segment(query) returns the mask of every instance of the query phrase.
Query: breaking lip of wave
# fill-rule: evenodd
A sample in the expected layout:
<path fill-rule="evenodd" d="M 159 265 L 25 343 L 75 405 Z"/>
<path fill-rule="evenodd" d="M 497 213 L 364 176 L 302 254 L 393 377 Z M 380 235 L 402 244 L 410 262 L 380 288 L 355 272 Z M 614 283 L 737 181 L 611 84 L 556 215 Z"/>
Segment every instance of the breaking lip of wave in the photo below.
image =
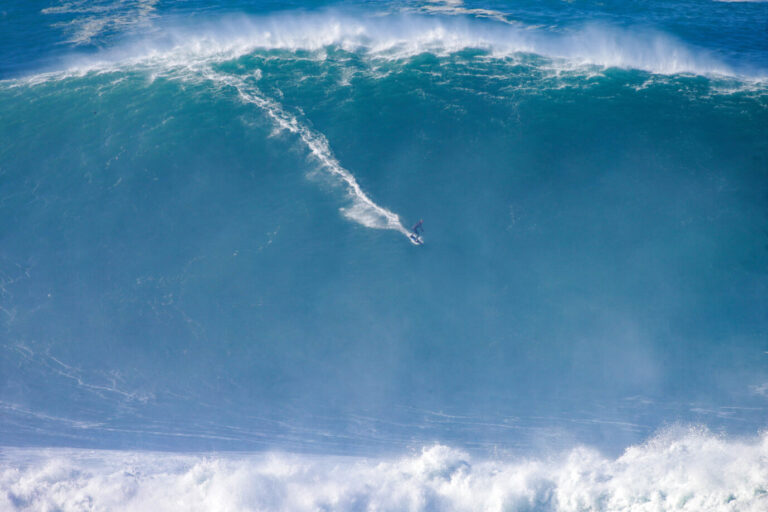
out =
<path fill-rule="evenodd" d="M 464 451 L 437 444 L 405 456 L 372 458 L 278 453 L 234 454 L 185 454 L 57 449 L 6 449 L 0 452 L 0 509 L 9 510 L 245 510 L 536 510 L 546 511 L 613 510 L 759 511 L 768 507 L 768 433 L 746 440 L 722 438 L 702 429 L 675 427 L 642 444 L 630 447 L 616 459 L 608 458 L 590 448 L 578 447 L 559 454 L 529 458 L 510 457 L 476 460 Z"/>
<path fill-rule="evenodd" d="M 617 27 L 601 24 L 591 24 L 558 32 L 467 17 L 462 18 L 411 14 L 389 14 L 378 16 L 352 16 L 331 11 L 311 13 L 284 13 L 267 16 L 232 16 L 193 26 L 186 25 L 180 20 L 171 23 L 156 36 L 149 35 L 90 57 L 72 57 L 68 69 L 91 69 L 118 64 L 155 64 L 176 65 L 232 59 L 259 50 L 276 50 L 322 52 L 330 47 L 361 53 L 373 58 L 402 59 L 425 53 L 445 55 L 469 49 L 483 50 L 492 58 L 505 58 L 520 54 L 536 54 L 555 61 L 566 68 L 586 66 L 629 68 L 660 74 L 694 74 L 764 80 L 768 75 L 761 69 L 735 69 L 704 49 L 693 47 L 669 35 L 650 29 Z"/>

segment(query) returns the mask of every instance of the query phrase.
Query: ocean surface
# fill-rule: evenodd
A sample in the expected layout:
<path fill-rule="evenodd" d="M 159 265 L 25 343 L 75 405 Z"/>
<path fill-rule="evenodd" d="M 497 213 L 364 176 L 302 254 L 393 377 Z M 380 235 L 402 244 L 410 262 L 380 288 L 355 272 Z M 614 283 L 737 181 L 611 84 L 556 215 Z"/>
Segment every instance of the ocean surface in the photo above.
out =
<path fill-rule="evenodd" d="M 768 501 L 768 3 L 702 0 L 395 1 L 7 0 L 0 6 L 0 510 L 267 510 L 766 511 Z M 424 244 L 411 243 L 410 229 L 422 218 Z"/>

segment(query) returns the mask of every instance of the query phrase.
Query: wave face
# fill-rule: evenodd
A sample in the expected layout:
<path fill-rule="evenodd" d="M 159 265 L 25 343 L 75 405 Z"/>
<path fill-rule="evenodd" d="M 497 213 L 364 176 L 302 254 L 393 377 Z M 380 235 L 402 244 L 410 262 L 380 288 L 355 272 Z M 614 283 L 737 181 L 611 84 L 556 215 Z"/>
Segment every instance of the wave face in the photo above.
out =
<path fill-rule="evenodd" d="M 206 509 L 276 509 L 757 510 L 765 507 L 765 419 L 768 412 L 768 81 L 768 43 L 760 29 L 768 20 L 768 4 L 757 2 L 649 2 L 637 4 L 490 2 L 313 3 L 99 2 L 12 3 L 1 15 L 15 20 L 0 35 L 0 317 L 0 508 L 143 508 L 149 502 L 170 508 L 181 500 Z M 422 218 L 425 244 L 415 247 L 409 233 Z"/>

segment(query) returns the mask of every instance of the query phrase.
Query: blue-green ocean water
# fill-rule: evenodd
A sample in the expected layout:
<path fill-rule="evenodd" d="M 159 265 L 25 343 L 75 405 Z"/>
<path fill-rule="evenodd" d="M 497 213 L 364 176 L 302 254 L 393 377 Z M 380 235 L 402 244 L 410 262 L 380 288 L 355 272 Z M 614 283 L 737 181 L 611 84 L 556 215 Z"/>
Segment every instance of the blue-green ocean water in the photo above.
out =
<path fill-rule="evenodd" d="M 373 462 L 427 448 L 409 464 L 438 464 L 417 486 L 449 501 L 391 501 L 371 493 L 382 475 L 343 491 L 364 501 L 329 501 L 317 485 L 281 475 L 315 500 L 296 504 L 236 483 L 231 488 L 255 494 L 231 509 L 462 509 L 493 509 L 479 489 L 464 503 L 431 488 L 436 473 L 453 482 L 475 457 L 496 459 L 511 474 L 521 474 L 511 460 L 539 460 L 583 446 L 606 459 L 575 464 L 574 475 L 608 463 L 653 473 L 638 502 L 697 510 L 761 510 L 768 487 L 766 459 L 744 453 L 764 453 L 768 382 L 768 4 L 757 2 L 547 2 L 247 3 L 126 1 L 122 2 L 12 2 L 1 9 L 0 57 L 0 443 L 4 445 L 1 506 L 36 509 L 45 499 L 63 509 L 80 510 L 83 502 L 22 485 L 55 458 L 40 449 L 70 448 L 60 482 L 80 490 L 84 472 L 123 474 L 104 458 L 84 459 L 82 449 L 125 450 L 129 458 L 147 451 L 311 454 L 321 467 L 335 456 L 367 457 Z M 498 503 L 511 510 L 630 510 L 610 489 L 591 502 L 565 499 L 568 478 L 553 470 L 531 491 Z M 697 480 L 674 503 L 663 483 L 688 461 L 693 467 L 742 468 L 733 478 L 743 489 Z M 202 463 L 192 455 L 167 472 L 183 476 Z M 425 245 L 410 244 L 408 230 L 423 218 Z M 261 459 L 220 471 L 264 473 Z M 633 461 L 633 449 L 668 462 Z M 166 468 L 155 459 L 142 460 L 147 473 Z M 475 467 L 477 482 L 500 473 Z M 92 495 L 97 507 L 111 507 L 105 493 Z M 337 485 L 350 478 L 316 469 Z"/>

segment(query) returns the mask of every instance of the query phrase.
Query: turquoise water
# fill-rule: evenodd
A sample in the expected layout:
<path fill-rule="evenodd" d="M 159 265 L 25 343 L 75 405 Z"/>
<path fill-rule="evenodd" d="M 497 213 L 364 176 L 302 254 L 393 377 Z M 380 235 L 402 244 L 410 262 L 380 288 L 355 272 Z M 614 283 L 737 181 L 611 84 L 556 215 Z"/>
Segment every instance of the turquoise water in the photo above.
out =
<path fill-rule="evenodd" d="M 765 3 L 512 4 L 448 2 L 316 5 L 125 2 L 8 7 L 0 73 L 0 432 L 5 473 L 0 473 L 6 508 L 80 507 L 76 493 L 108 474 L 112 486 L 140 489 L 128 495 L 94 492 L 90 498 L 100 507 L 142 509 L 142 500 L 173 509 L 153 486 L 177 486 L 201 471 L 212 479 L 170 495 L 202 492 L 213 501 L 190 501 L 203 509 L 394 509 L 629 510 L 641 503 L 695 510 L 760 510 L 766 496 L 765 435 L 768 388 L 768 47 L 760 28 L 768 19 Z M 412 245 L 407 234 L 419 218 L 424 220 L 424 246 Z M 291 502 L 282 486 L 301 488 L 309 502 Z M 727 477 L 693 479 L 680 467 Z M 463 489 L 460 497 L 435 484 L 442 479 Z M 491 504 L 486 485 L 505 489 Z M 215 501 L 220 484 L 234 501 Z M 629 502 L 624 479 L 638 482 Z M 48 488 L 52 466 L 61 488 Z M 143 451 L 175 452 L 169 460 Z"/>

